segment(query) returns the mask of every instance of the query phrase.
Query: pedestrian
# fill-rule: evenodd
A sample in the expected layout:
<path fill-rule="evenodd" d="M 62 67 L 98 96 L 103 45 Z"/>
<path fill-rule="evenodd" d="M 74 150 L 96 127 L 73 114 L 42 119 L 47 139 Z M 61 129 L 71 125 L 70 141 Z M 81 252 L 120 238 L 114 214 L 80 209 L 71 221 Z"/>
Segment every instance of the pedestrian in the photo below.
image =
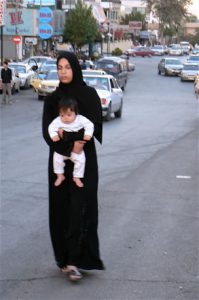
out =
<path fill-rule="evenodd" d="M 50 152 L 49 157 L 49 218 L 50 232 L 56 263 L 62 272 L 67 274 L 70 280 L 79 280 L 83 277 L 79 269 L 92 270 L 104 270 L 103 261 L 100 259 L 98 235 L 97 231 L 98 225 L 98 201 L 97 197 L 98 187 L 98 166 L 94 138 L 87 142 L 82 140 L 81 134 L 75 133 L 71 136 L 66 138 L 64 133 L 63 138 L 55 144 L 51 139 L 48 132 L 48 127 L 52 120 L 58 116 L 59 106 L 60 99 L 67 95 L 76 98 L 78 105 L 79 113 L 89 119 L 94 125 L 94 136 L 101 144 L 102 140 L 102 111 L 100 99 L 94 88 L 89 87 L 84 83 L 81 68 L 78 60 L 74 53 L 65 51 L 60 53 L 57 59 L 57 65 L 58 75 L 60 82 L 58 88 L 47 97 L 44 103 L 43 116 L 43 136 L 49 147 Z M 56 177 L 53 170 L 53 157 L 54 151 L 65 156 L 70 156 L 71 151 L 78 153 L 84 148 L 86 159 L 85 174 L 82 180 L 84 185 L 82 188 L 77 187 L 73 180 L 73 164 L 69 159 L 65 163 L 65 172 L 64 174 L 67 179 L 63 184 L 56 186 L 54 184 Z"/>
<path fill-rule="evenodd" d="M 87 67 L 86 60 L 84 58 L 81 64 L 81 69 L 83 70 L 87 69 Z"/>
<path fill-rule="evenodd" d="M 80 129 L 84 129 L 84 133 L 83 140 L 86 141 L 90 141 L 93 135 L 94 127 L 93 123 L 88 119 L 78 113 L 78 108 L 76 100 L 71 97 L 67 98 L 65 97 L 60 100 L 59 105 L 59 116 L 54 119 L 50 124 L 48 130 L 49 128 L 49 134 L 53 142 L 58 142 L 63 136 L 63 132 L 76 132 L 80 130 Z M 57 176 L 57 178 L 55 182 L 55 186 L 59 186 L 65 180 L 64 171 L 65 162 L 64 164 L 65 159 L 70 159 L 74 162 L 73 179 L 78 187 L 83 187 L 83 183 L 81 179 L 84 177 L 85 165 L 85 154 L 83 149 L 80 153 L 71 152 L 70 156 L 64 156 L 54 151 L 53 162 L 53 167 L 54 171 Z"/>
<path fill-rule="evenodd" d="M 10 68 L 8 67 L 8 63 L 9 62 L 5 61 L 3 63 L 3 68 L 1 70 L 2 89 L 2 104 L 11 104 L 11 90 L 12 76 L 12 72 Z"/>

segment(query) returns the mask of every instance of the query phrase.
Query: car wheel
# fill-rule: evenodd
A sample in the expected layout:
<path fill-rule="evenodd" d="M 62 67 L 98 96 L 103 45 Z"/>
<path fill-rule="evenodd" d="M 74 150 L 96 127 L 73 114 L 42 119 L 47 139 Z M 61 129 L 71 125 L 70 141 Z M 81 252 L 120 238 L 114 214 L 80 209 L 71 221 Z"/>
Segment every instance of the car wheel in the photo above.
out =
<path fill-rule="evenodd" d="M 43 100 L 43 96 L 42 96 L 38 94 L 38 100 Z"/>
<path fill-rule="evenodd" d="M 11 90 L 11 93 L 12 95 L 15 94 L 16 90 L 15 85 L 14 83 L 13 86 Z"/>
<path fill-rule="evenodd" d="M 123 100 L 121 103 L 120 109 L 116 112 L 114 114 L 116 118 L 121 118 L 122 116 Z"/>
<path fill-rule="evenodd" d="M 110 121 L 111 119 L 111 104 L 109 104 L 109 105 L 106 116 L 104 118 L 105 121 Z"/>
<path fill-rule="evenodd" d="M 24 89 L 28 89 L 30 86 L 29 82 L 28 81 L 27 79 L 24 86 Z"/>

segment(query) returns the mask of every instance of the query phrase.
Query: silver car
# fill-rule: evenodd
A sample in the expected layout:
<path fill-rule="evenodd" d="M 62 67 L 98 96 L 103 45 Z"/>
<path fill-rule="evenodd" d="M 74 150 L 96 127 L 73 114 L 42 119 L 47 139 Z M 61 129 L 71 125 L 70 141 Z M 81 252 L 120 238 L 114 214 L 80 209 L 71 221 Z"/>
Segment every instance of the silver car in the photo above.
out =
<path fill-rule="evenodd" d="M 181 80 L 182 81 L 194 81 L 196 77 L 199 73 L 199 64 L 195 63 L 185 63 L 182 70 L 180 74 Z"/>
<path fill-rule="evenodd" d="M 158 66 L 158 74 L 160 75 L 164 75 L 166 76 L 171 75 L 175 75 L 173 76 L 179 75 L 182 69 L 183 69 L 183 65 L 181 61 L 177 58 L 173 58 L 167 57 L 169 58 L 162 58 L 159 63 Z"/>
<path fill-rule="evenodd" d="M 110 121 L 113 113 L 116 118 L 121 118 L 122 114 L 123 102 L 123 92 L 116 80 L 112 75 L 83 75 L 83 78 L 87 85 L 92 87 L 95 88 L 101 100 L 102 110 L 103 116 L 105 121 Z"/>
<path fill-rule="evenodd" d="M 32 69 L 28 64 L 21 63 L 17 63 L 11 62 L 13 63 L 9 63 L 9 67 L 11 67 L 15 69 L 19 75 L 20 81 L 20 87 L 24 88 L 28 88 L 30 87 L 30 83 L 31 79 L 35 72 Z"/>

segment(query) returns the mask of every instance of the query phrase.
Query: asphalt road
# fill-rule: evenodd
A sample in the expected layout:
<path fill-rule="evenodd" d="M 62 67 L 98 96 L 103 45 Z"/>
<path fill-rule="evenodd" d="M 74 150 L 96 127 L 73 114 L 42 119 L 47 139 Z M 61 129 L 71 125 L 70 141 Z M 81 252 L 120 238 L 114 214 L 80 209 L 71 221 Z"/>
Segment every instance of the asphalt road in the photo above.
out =
<path fill-rule="evenodd" d="M 43 102 L 39 101 L 32 90 L 23 90 L 13 98 L 17 101 L 12 105 L 1 107 L 1 254 L 1 300 L 11 300 L 18 299 L 51 300 L 175 300 L 199 300 L 198 247 L 198 190 L 198 104 L 194 94 L 193 83 L 181 83 L 179 77 L 164 77 L 157 74 L 158 57 L 151 58 L 135 58 L 136 70 L 130 74 L 124 97 L 124 108 L 122 120 L 115 119 L 104 123 L 104 141 L 102 146 L 97 144 L 100 177 L 99 192 L 99 231 L 101 255 L 106 267 L 106 271 L 96 271 L 84 272 L 84 277 L 80 283 L 72 284 L 55 266 L 48 230 L 47 146 L 41 137 L 41 119 Z"/>

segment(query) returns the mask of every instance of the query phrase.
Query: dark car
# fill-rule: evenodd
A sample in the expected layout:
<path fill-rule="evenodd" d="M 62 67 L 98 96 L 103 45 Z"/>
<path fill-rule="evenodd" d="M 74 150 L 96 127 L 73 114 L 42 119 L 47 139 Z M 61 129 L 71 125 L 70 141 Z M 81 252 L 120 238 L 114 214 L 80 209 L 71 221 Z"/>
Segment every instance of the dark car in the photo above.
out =
<path fill-rule="evenodd" d="M 155 52 L 148 47 L 140 46 L 142 47 L 137 47 L 133 49 L 132 56 L 137 56 L 146 57 L 144 56 L 150 57 L 155 55 Z"/>
<path fill-rule="evenodd" d="M 173 76 L 180 75 L 182 68 L 183 70 L 183 65 L 181 61 L 177 58 L 162 58 L 159 63 L 158 66 L 158 74 L 161 75 L 161 74 L 166 76 L 171 75 L 175 75 Z"/>
<path fill-rule="evenodd" d="M 124 90 L 127 82 L 128 76 L 128 67 L 127 60 L 124 59 L 119 57 L 111 56 L 109 57 L 104 57 L 100 59 L 96 62 L 96 68 L 99 69 L 103 70 L 108 74 L 113 75 L 116 79 L 121 89 Z"/>

